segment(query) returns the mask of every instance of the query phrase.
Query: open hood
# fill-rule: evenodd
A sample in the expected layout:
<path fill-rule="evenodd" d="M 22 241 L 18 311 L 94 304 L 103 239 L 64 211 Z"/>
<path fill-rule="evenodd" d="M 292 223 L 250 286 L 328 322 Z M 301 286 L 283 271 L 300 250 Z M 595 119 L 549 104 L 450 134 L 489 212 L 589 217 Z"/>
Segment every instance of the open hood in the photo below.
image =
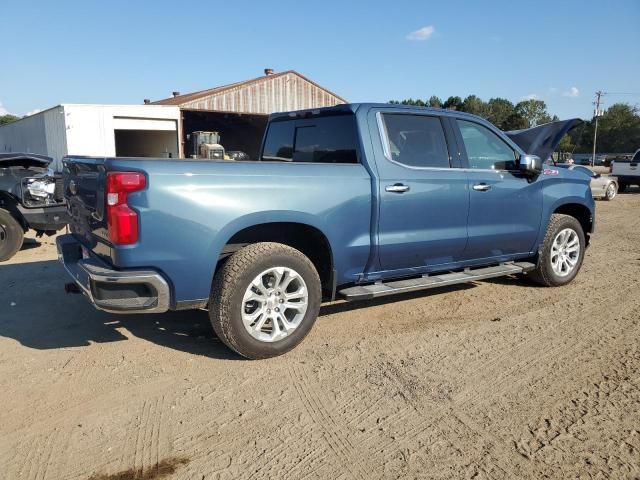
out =
<path fill-rule="evenodd" d="M 25 168 L 36 167 L 47 168 L 52 161 L 52 158 L 42 155 L 27 153 L 0 153 L 0 168 L 5 168 L 17 166 L 21 166 Z"/>
<path fill-rule="evenodd" d="M 574 119 L 552 122 L 528 129 L 518 130 L 505 132 L 514 142 L 528 154 L 536 155 L 543 161 L 547 160 L 555 150 L 563 137 L 572 129 L 583 123 L 583 119 L 575 118 Z"/>

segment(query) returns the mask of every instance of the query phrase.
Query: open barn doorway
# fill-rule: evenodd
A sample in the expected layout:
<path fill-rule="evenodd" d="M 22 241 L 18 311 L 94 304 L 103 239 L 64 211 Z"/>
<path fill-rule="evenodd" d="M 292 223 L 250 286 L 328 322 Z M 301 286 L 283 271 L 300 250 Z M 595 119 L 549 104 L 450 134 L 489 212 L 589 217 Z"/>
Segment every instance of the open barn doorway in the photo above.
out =
<path fill-rule="evenodd" d="M 179 158 L 179 149 L 177 125 L 176 120 L 164 120 L 133 118 L 121 118 L 114 118 L 114 129 L 115 151 L 116 157 L 143 157 L 166 158 Z"/>
<path fill-rule="evenodd" d="M 218 132 L 220 138 L 219 142 L 224 148 L 226 152 L 240 151 L 246 153 L 251 160 L 257 160 L 262 140 L 267 123 L 268 115 L 258 114 L 250 114 L 214 111 L 196 110 L 183 110 L 182 114 L 183 150 L 186 159 L 198 154 L 195 150 L 192 140 L 192 133 L 197 131 Z"/>

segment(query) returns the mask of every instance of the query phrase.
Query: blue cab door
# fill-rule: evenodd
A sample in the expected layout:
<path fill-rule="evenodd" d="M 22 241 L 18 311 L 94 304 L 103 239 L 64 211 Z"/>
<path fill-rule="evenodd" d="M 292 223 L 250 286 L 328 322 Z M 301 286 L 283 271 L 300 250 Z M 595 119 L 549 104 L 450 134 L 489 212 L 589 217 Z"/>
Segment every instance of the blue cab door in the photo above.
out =
<path fill-rule="evenodd" d="M 542 195 L 541 182 L 526 177 L 517 171 L 517 158 L 518 154 L 500 134 L 486 126 L 471 120 L 451 119 L 461 151 L 461 158 L 466 162 L 470 199 L 468 223 L 468 239 L 464 254 L 464 260 L 493 259 L 527 254 L 534 249 L 540 226 L 542 211 Z"/>
<path fill-rule="evenodd" d="M 451 165 L 454 159 L 450 152 L 450 146 L 455 144 L 454 133 L 445 120 L 434 114 L 403 112 L 377 112 L 373 135 L 379 135 L 382 147 L 376 150 L 375 160 L 379 178 L 378 259 L 382 275 L 427 271 L 438 265 L 450 264 L 461 260 L 467 242 L 467 218 L 469 206 L 468 180 L 464 171 Z"/>

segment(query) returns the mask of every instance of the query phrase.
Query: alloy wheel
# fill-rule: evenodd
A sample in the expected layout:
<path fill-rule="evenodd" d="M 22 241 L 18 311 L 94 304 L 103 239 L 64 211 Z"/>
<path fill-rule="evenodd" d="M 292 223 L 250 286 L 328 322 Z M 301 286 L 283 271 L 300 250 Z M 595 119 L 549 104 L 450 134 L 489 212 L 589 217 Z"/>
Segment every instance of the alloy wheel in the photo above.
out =
<path fill-rule="evenodd" d="M 282 339 L 292 334 L 304 319 L 308 307 L 309 296 L 306 284 L 301 275 L 291 268 L 283 267 L 275 267 L 264 271 L 254 278 L 246 290 L 242 302 L 242 320 L 245 328 L 252 337 L 262 342 L 274 342 Z"/>
<path fill-rule="evenodd" d="M 572 228 L 565 228 L 556 235 L 552 244 L 550 257 L 552 268 L 555 274 L 561 277 L 569 276 L 577 266 L 580 255 L 580 240 L 577 233 Z"/>

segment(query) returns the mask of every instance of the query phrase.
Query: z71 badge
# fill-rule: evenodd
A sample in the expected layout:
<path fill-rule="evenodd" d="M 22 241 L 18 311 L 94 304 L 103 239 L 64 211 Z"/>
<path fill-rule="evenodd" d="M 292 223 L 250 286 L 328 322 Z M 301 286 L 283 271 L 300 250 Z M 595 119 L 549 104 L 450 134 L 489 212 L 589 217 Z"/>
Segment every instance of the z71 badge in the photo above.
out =
<path fill-rule="evenodd" d="M 543 174 L 544 175 L 558 175 L 559 173 L 559 171 L 555 169 L 544 169 Z"/>

